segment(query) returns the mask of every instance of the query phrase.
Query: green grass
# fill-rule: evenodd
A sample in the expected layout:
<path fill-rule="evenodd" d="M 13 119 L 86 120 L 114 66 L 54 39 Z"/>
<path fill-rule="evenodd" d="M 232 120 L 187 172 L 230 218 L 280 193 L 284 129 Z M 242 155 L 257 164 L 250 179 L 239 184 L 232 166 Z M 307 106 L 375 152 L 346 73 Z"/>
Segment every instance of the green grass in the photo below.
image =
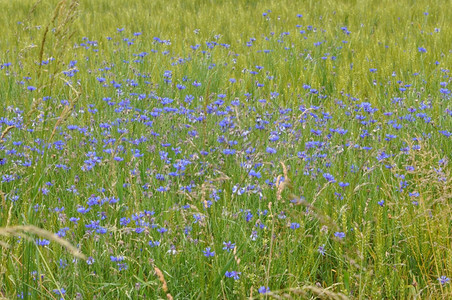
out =
<path fill-rule="evenodd" d="M 2 37 L 0 44 L 0 207 L 0 298 L 129 299 L 204 299 L 281 298 L 444 299 L 452 296 L 451 284 L 438 279 L 452 277 L 451 167 L 452 131 L 450 67 L 452 63 L 452 12 L 447 1 L 105 1 L 0 1 Z M 77 248 L 83 255 L 35 227 L 57 234 Z M 238 280 L 224 275 L 230 271 L 240 272 Z M 49 240 L 49 245 L 36 246 L 37 238 Z M 207 246 L 216 254 L 210 258 L 203 254 Z M 227 251 L 222 248 L 228 240 L 236 245 Z M 257 289 L 268 286 L 271 292 L 262 295 Z M 122 218 L 131 218 L 130 224 L 122 225 Z M 97 228 L 86 227 L 98 220 Z M 149 241 L 161 243 L 151 248 Z M 110 257 L 123 257 L 118 263 Z"/>

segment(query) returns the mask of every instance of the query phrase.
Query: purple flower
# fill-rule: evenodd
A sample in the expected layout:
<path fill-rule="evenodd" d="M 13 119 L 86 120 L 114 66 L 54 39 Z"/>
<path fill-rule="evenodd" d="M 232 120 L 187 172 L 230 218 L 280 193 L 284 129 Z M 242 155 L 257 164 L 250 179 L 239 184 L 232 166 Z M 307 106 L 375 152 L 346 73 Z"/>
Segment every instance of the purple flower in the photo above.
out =
<path fill-rule="evenodd" d="M 168 231 L 169 230 L 163 227 L 160 228 L 156 230 L 158 231 L 158 232 L 162 234 Z"/>
<path fill-rule="evenodd" d="M 269 287 L 261 286 L 258 290 L 259 293 L 261 294 L 265 294 L 269 292 L 270 292 L 270 288 Z"/>
<path fill-rule="evenodd" d="M 125 263 L 119 263 L 117 264 L 118 268 L 119 271 L 126 270 L 128 269 L 128 265 Z"/>
<path fill-rule="evenodd" d="M 115 257 L 116 256 L 110 256 L 111 261 L 114 262 L 119 262 L 124 260 L 124 257 L 123 256 L 119 256 Z"/>
<path fill-rule="evenodd" d="M 252 169 L 249 174 L 249 175 L 257 178 L 261 178 L 261 173 Z"/>
<path fill-rule="evenodd" d="M 154 247 L 158 247 L 160 245 L 160 241 L 154 241 L 150 240 L 148 244 L 149 244 L 149 246 L 153 248 Z"/>
<path fill-rule="evenodd" d="M 223 242 L 224 248 L 223 246 L 223 250 L 225 250 L 229 252 L 229 251 L 234 249 L 235 245 L 235 243 L 233 243 L 230 241 L 226 242 Z"/>
<path fill-rule="evenodd" d="M 59 288 L 61 289 L 54 289 L 53 292 L 57 295 L 64 295 L 66 292 L 67 291 L 63 288 Z"/>
<path fill-rule="evenodd" d="M 343 232 L 335 232 L 334 235 L 336 237 L 340 239 L 346 238 L 345 237 L 345 233 Z"/>
<path fill-rule="evenodd" d="M 450 278 L 447 277 L 443 275 L 443 277 L 442 275 L 439 279 L 438 277 L 438 280 L 442 285 L 444 285 L 450 282 Z"/>
<path fill-rule="evenodd" d="M 50 241 L 45 239 L 37 239 L 36 242 L 37 245 L 40 246 L 48 246 L 50 243 Z"/>
<path fill-rule="evenodd" d="M 226 271 L 225 274 L 226 277 L 230 278 L 234 278 L 234 280 L 236 280 L 240 279 L 239 276 L 241 273 L 242 272 L 232 271 Z"/>
<path fill-rule="evenodd" d="M 204 256 L 209 257 L 213 257 L 215 255 L 215 251 L 211 251 L 211 248 L 210 247 L 206 247 L 204 251 L 203 250 Z"/>
<path fill-rule="evenodd" d="M 300 224 L 295 222 L 294 222 L 290 224 L 290 229 L 294 229 L 292 230 L 300 228 Z"/>
<path fill-rule="evenodd" d="M 411 197 L 419 197 L 420 196 L 419 192 L 415 191 L 416 192 L 410 192 L 409 195 Z"/>
<path fill-rule="evenodd" d="M 274 154 L 278 151 L 277 150 L 271 147 L 267 147 L 266 150 L 267 153 L 272 154 Z"/>
<path fill-rule="evenodd" d="M 336 182 L 336 181 L 333 175 L 332 175 L 328 173 L 324 173 L 323 176 L 328 182 Z"/>
<path fill-rule="evenodd" d="M 234 149 L 224 149 L 223 152 L 223 154 L 227 155 L 231 155 L 235 154 L 236 150 Z"/>

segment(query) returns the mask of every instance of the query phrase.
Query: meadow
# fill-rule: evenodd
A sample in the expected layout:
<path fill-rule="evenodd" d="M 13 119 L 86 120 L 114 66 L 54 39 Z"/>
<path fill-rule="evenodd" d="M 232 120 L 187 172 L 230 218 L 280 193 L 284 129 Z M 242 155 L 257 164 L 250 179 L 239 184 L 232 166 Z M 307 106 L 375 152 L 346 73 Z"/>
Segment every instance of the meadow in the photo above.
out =
<path fill-rule="evenodd" d="M 452 101 L 450 71 L 452 63 L 452 7 L 449 1 L 374 1 L 305 1 L 197 0 L 151 1 L 89 0 L 0 1 L 0 161 L 0 299 L 445 299 L 452 298 L 452 178 Z"/>

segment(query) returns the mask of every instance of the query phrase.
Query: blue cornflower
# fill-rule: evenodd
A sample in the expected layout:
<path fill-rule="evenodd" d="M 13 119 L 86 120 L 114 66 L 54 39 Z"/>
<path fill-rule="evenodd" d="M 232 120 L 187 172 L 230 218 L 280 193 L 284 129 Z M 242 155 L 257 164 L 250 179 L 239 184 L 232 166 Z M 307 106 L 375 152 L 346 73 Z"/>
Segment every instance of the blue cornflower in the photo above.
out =
<path fill-rule="evenodd" d="M 252 169 L 249 174 L 249 175 L 257 178 L 261 178 L 261 173 Z"/>
<path fill-rule="evenodd" d="M 277 150 L 271 147 L 267 147 L 266 150 L 267 153 L 272 154 L 274 154 L 278 151 Z"/>
<path fill-rule="evenodd" d="M 385 140 L 388 141 L 392 140 L 393 139 L 397 138 L 397 136 L 395 135 L 390 134 L 386 134 L 386 136 Z"/>
<path fill-rule="evenodd" d="M 193 218 L 196 219 L 192 222 L 194 223 L 198 223 L 198 221 L 202 221 L 203 220 L 203 216 L 199 214 L 193 214 Z"/>
<path fill-rule="evenodd" d="M 148 244 L 149 244 L 149 246 L 153 248 L 154 247 L 158 247 L 160 245 L 160 241 L 154 241 L 150 240 Z"/>
<path fill-rule="evenodd" d="M 123 261 L 124 259 L 124 257 L 123 256 L 119 256 L 115 257 L 116 256 L 110 256 L 110 258 L 112 262 L 116 262 Z"/>
<path fill-rule="evenodd" d="M 127 263 L 119 263 L 117 264 L 119 272 L 120 271 L 129 269 L 128 268 L 128 267 Z"/>
<path fill-rule="evenodd" d="M 103 227 L 100 227 L 96 229 L 96 232 L 100 234 L 104 234 L 107 233 L 108 230 L 107 229 Z"/>
<path fill-rule="evenodd" d="M 333 175 L 332 175 L 328 173 L 324 173 L 323 176 L 328 182 L 336 182 L 336 181 Z"/>
<path fill-rule="evenodd" d="M 146 230 L 142 227 L 137 227 L 136 229 L 135 227 L 135 232 L 139 234 L 140 234 Z"/>
<path fill-rule="evenodd" d="M 67 291 L 63 288 L 59 288 L 61 289 L 54 289 L 53 292 L 57 295 L 64 295 L 66 292 Z"/>
<path fill-rule="evenodd" d="M 211 251 L 211 248 L 210 247 L 206 247 L 204 251 L 203 250 L 204 256 L 209 257 L 213 257 L 215 255 L 215 251 Z"/>
<path fill-rule="evenodd" d="M 2 175 L 2 182 L 6 182 L 4 183 L 10 182 L 15 180 L 15 177 L 13 175 L 7 174 L 6 175 Z"/>
<path fill-rule="evenodd" d="M 48 246 L 50 243 L 50 241 L 45 239 L 37 239 L 36 242 L 37 245 L 40 246 Z"/>
<path fill-rule="evenodd" d="M 229 252 L 229 251 L 234 249 L 235 245 L 235 243 L 233 243 L 230 241 L 226 242 L 223 242 L 224 248 L 223 246 L 223 250 L 225 250 Z"/>
<path fill-rule="evenodd" d="M 234 149 L 224 149 L 223 152 L 223 154 L 228 155 L 232 155 L 236 153 L 236 150 Z"/>
<path fill-rule="evenodd" d="M 158 231 L 158 232 L 162 234 L 168 231 L 169 230 L 163 227 L 160 228 L 156 230 Z"/>
<path fill-rule="evenodd" d="M 336 237 L 340 239 L 346 238 L 345 237 L 345 233 L 343 232 L 335 232 L 334 235 Z"/>
<path fill-rule="evenodd" d="M 226 277 L 230 278 L 234 278 L 234 280 L 236 280 L 240 279 L 239 276 L 241 273 L 242 272 L 232 271 L 226 271 L 225 274 Z"/>
<path fill-rule="evenodd" d="M 450 282 L 450 278 L 447 277 L 443 275 L 444 276 L 442 276 L 439 278 L 438 279 L 441 284 L 444 285 Z"/>
<path fill-rule="evenodd" d="M 290 229 L 294 229 L 292 230 L 300 228 L 300 224 L 295 222 L 294 222 L 290 224 Z"/>
<path fill-rule="evenodd" d="M 261 294 L 265 294 L 269 292 L 270 292 L 270 288 L 269 287 L 261 286 L 258 290 L 259 293 Z"/>
<path fill-rule="evenodd" d="M 78 224 L 78 222 L 80 219 L 81 218 L 72 217 L 68 220 L 76 224 Z"/>
<path fill-rule="evenodd" d="M 124 217 L 120 219 L 120 225 L 122 226 L 126 226 L 131 222 L 130 218 L 129 218 Z"/>

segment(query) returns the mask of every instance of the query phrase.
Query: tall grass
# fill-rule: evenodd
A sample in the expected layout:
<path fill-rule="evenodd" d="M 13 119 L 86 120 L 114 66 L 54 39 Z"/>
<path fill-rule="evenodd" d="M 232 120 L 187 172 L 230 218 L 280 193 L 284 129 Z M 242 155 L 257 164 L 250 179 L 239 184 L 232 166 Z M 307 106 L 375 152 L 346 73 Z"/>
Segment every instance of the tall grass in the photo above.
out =
<path fill-rule="evenodd" d="M 451 215 L 452 185 L 450 171 L 452 122 L 450 84 L 452 14 L 447 1 L 169 1 L 66 0 L 60 1 L 0 1 L 0 10 L 11 13 L 0 16 L 3 37 L 0 43 L 0 197 L 0 298 L 136 298 L 154 299 L 317 298 L 338 299 L 423 298 L 446 299 L 452 295 L 450 280 L 452 274 Z"/>

